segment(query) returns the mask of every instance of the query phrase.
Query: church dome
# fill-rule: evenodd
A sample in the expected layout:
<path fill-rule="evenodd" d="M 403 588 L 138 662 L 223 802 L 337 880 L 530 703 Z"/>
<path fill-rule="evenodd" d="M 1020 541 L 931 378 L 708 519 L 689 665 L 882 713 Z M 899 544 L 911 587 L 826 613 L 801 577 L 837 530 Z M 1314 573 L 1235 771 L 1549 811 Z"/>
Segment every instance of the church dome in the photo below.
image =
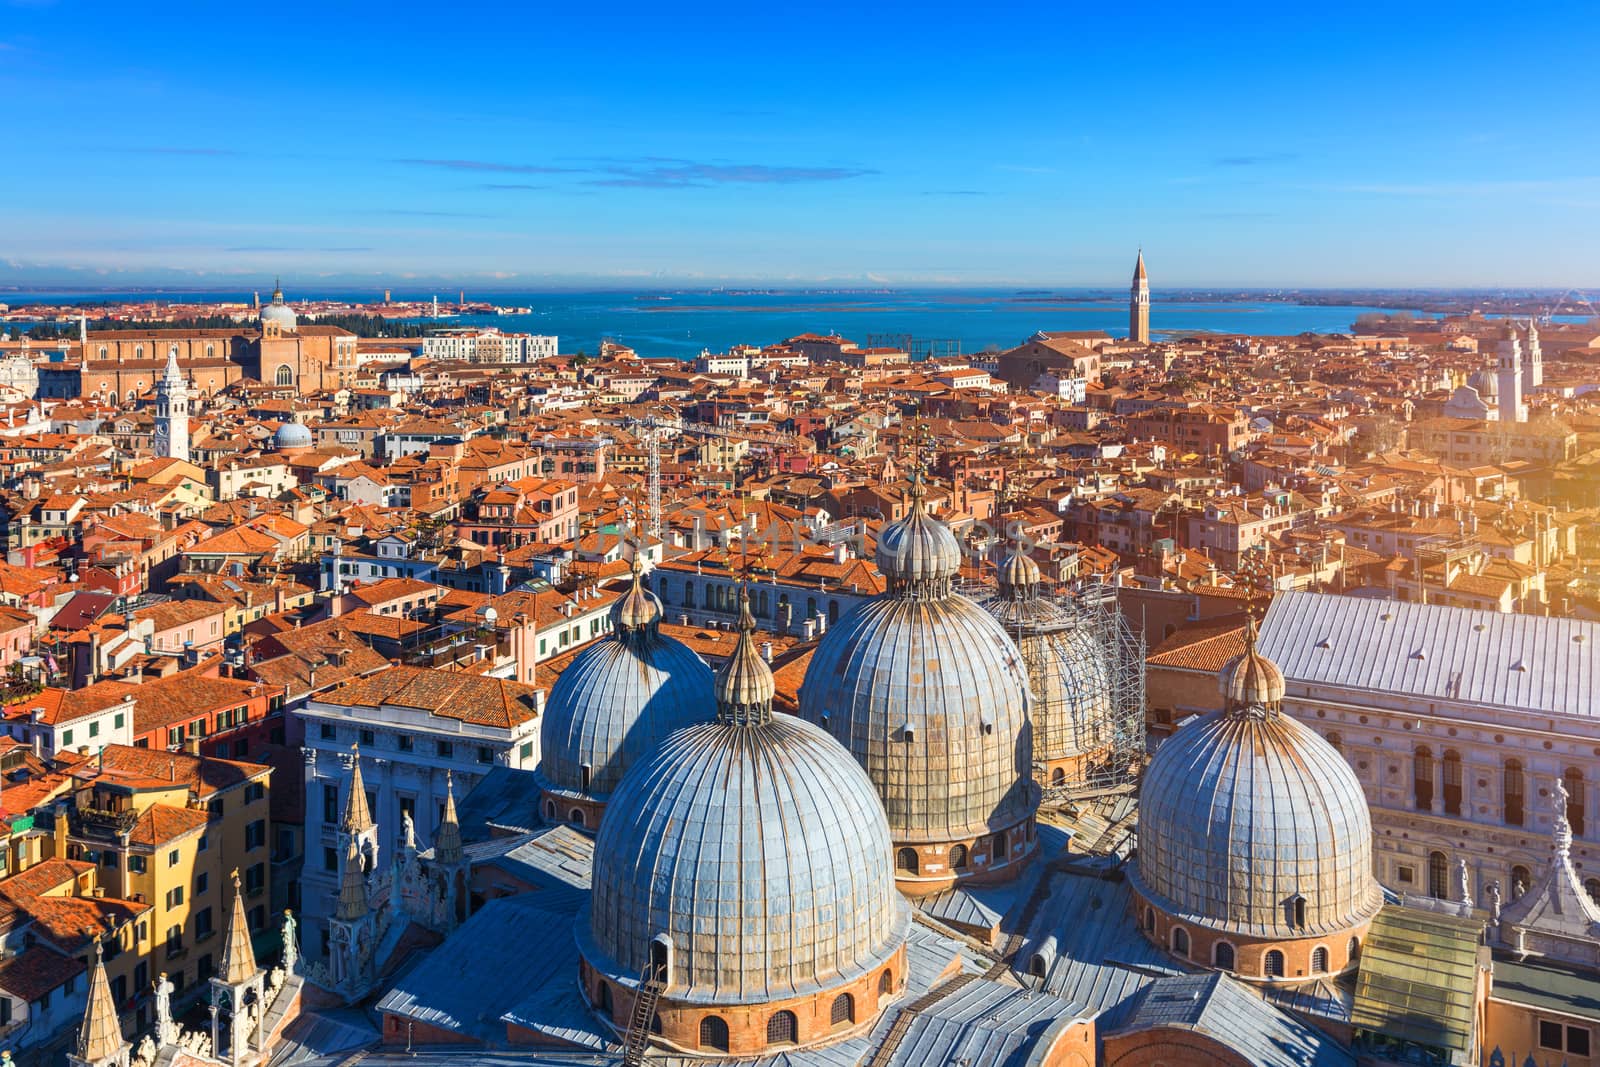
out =
<path fill-rule="evenodd" d="M 1031 781 L 1032 737 L 1026 709 L 1027 680 L 1016 648 L 1000 624 L 980 606 L 949 588 L 961 560 L 959 546 L 946 527 L 927 515 L 915 486 L 911 514 L 884 530 L 879 541 L 879 561 L 889 591 L 857 607 L 829 629 L 812 656 L 799 696 L 799 716 L 828 730 L 846 746 L 866 770 L 882 799 L 896 844 L 960 843 L 964 852 L 973 840 L 1026 822 L 1036 809 L 1038 793 Z"/>
<path fill-rule="evenodd" d="M 1251 705 L 1276 706 L 1281 702 L 1286 692 L 1286 681 L 1281 671 L 1273 661 L 1260 653 L 1254 642 L 1254 626 L 1252 622 L 1246 651 L 1230 660 L 1224 667 L 1219 677 L 1219 687 L 1226 706 L 1246 707 Z"/>
<path fill-rule="evenodd" d="M 297 421 L 291 421 L 280 426 L 274 435 L 274 446 L 277 451 L 283 451 L 310 448 L 314 442 L 313 434 L 309 428 Z"/>
<path fill-rule="evenodd" d="M 260 320 L 263 325 L 274 324 L 284 331 L 293 331 L 297 325 L 297 315 L 285 302 L 281 286 L 276 284 L 271 301 L 267 306 L 261 309 Z"/>
<path fill-rule="evenodd" d="M 1347 931 L 1371 919 L 1383 902 L 1373 871 L 1371 821 L 1363 787 L 1340 753 L 1307 726 L 1282 712 L 1277 702 L 1239 703 L 1230 695 L 1228 707 L 1182 726 L 1159 746 L 1145 773 L 1140 796 L 1136 885 L 1146 901 L 1174 921 L 1246 938 L 1304 939 Z M 1255 650 L 1253 626 L 1249 649 L 1226 674 L 1229 694 L 1271 695 L 1282 673 Z"/>
<path fill-rule="evenodd" d="M 1486 369 L 1480 369 L 1469 376 L 1468 385 L 1475 389 L 1481 399 L 1486 401 L 1496 399 L 1498 395 L 1498 380 L 1495 374 Z"/>
<path fill-rule="evenodd" d="M 898 955 L 909 931 L 909 908 L 895 890 L 889 831 L 872 784 L 833 737 L 805 722 L 770 711 L 770 671 L 756 652 L 747 613 L 734 657 L 719 679 L 719 691 L 753 704 L 719 702 L 716 719 L 674 732 L 627 774 L 610 803 L 630 816 L 605 820 L 595 845 L 589 921 L 579 923 L 580 947 L 590 968 L 613 981 L 635 984 L 648 968 L 667 967 L 661 1003 L 665 1006 L 755 1006 L 808 997 L 869 978 Z"/>
<path fill-rule="evenodd" d="M 710 719 L 713 707 L 712 671 L 691 648 L 659 633 L 660 601 L 644 587 L 637 572 L 631 590 L 612 607 L 613 634 L 581 650 L 552 685 L 541 721 L 541 761 L 537 771 L 543 789 L 604 803 L 631 766 L 643 759 L 672 731 Z"/>

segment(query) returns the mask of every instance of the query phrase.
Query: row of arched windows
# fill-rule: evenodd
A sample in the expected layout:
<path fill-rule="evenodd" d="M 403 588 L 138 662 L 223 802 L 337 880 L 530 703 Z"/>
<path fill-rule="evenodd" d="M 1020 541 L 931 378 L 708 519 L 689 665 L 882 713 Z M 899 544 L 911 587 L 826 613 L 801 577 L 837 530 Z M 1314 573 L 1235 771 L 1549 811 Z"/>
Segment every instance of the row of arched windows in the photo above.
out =
<path fill-rule="evenodd" d="M 1226 941 L 1216 941 L 1212 950 L 1212 965 L 1220 969 L 1232 971 L 1237 969 L 1237 951 L 1234 945 Z M 1170 950 L 1175 954 L 1187 959 L 1191 954 L 1191 940 L 1188 930 L 1181 926 L 1174 926 L 1169 935 Z M 1270 949 L 1263 955 L 1263 973 L 1270 977 L 1285 977 L 1285 954 L 1279 949 Z M 1319 945 L 1313 948 L 1310 958 L 1310 973 L 1319 974 L 1329 972 L 1330 954 L 1325 946 Z M 1151 934 L 1155 928 L 1155 914 L 1153 908 L 1147 907 L 1144 916 L 1145 930 Z M 1351 937 L 1348 948 L 1350 960 L 1354 961 L 1359 956 L 1360 942 L 1358 937 Z M 1596 889 L 1600 891 L 1600 882 L 1596 882 Z"/>
<path fill-rule="evenodd" d="M 799 1041 L 798 1021 L 794 1012 L 784 1009 L 775 1012 L 768 1018 L 766 1026 L 766 1041 L 768 1046 L 794 1045 Z M 701 1019 L 699 1027 L 699 1047 L 704 1050 L 727 1052 L 731 1049 L 728 1022 L 718 1015 L 707 1015 Z M 852 993 L 841 993 L 835 997 L 830 1006 L 829 1015 L 830 1029 L 836 1030 L 852 1026 L 857 1020 L 856 1004 Z M 892 972 L 887 970 L 880 975 L 879 988 L 880 997 L 889 995 L 893 990 Z M 609 1011 L 609 994 L 605 993 L 602 1010 Z"/>
<path fill-rule="evenodd" d="M 1446 749 L 1438 761 L 1439 781 L 1435 776 L 1435 760 L 1431 748 L 1425 745 L 1416 747 L 1413 757 L 1413 802 L 1416 810 L 1429 811 L 1433 809 L 1437 789 L 1440 809 L 1447 815 L 1458 816 L 1463 815 L 1463 795 L 1464 775 L 1461 754 L 1453 749 Z M 1516 826 L 1524 825 L 1526 818 L 1526 775 L 1522 762 L 1511 757 L 1502 764 L 1502 802 L 1504 823 Z M 1561 776 L 1567 792 L 1566 817 L 1574 835 L 1581 836 L 1585 831 L 1584 774 L 1578 767 L 1567 767 Z M 1329 734 L 1328 739 L 1337 749 L 1340 745 L 1339 734 Z"/>

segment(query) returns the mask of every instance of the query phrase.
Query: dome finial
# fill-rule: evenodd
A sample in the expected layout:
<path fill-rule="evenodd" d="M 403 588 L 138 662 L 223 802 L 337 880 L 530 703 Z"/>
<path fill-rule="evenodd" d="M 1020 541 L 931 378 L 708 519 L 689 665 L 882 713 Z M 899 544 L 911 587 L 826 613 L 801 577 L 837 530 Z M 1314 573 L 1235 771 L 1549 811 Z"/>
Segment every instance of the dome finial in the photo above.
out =
<path fill-rule="evenodd" d="M 756 648 L 754 637 L 756 622 L 750 607 L 747 577 L 740 583 L 739 639 L 727 663 L 716 677 L 717 716 L 720 721 L 744 725 L 761 725 L 771 721 L 775 684 L 771 670 Z"/>
<path fill-rule="evenodd" d="M 1253 580 L 1247 588 L 1247 621 L 1245 629 L 1245 651 L 1227 664 L 1222 671 L 1220 684 L 1227 715 L 1260 718 L 1277 713 L 1286 692 L 1286 683 L 1280 668 L 1259 650 L 1257 622 L 1259 586 Z"/>
<path fill-rule="evenodd" d="M 653 631 L 654 626 L 660 622 L 662 611 L 659 600 L 644 588 L 642 579 L 644 571 L 643 546 L 640 540 L 636 539 L 631 542 L 633 547 L 630 569 L 632 580 L 630 591 L 615 605 L 614 627 L 620 632 Z"/>

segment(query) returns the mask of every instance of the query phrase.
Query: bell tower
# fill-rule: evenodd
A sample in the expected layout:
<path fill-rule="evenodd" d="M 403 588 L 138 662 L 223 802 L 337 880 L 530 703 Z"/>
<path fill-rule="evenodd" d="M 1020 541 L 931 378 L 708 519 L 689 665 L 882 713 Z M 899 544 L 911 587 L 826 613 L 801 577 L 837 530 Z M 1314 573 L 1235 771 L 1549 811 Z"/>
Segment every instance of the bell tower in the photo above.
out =
<path fill-rule="evenodd" d="M 159 457 L 189 460 L 189 392 L 187 383 L 178 364 L 177 346 L 173 345 L 169 350 L 167 363 L 163 377 L 156 384 L 157 399 L 153 442 L 154 449 Z"/>
<path fill-rule="evenodd" d="M 1149 325 L 1150 303 L 1150 290 L 1141 248 L 1136 263 L 1130 290 L 1129 317 L 1129 341 L 1140 344 L 1148 344 L 1150 340 Z"/>

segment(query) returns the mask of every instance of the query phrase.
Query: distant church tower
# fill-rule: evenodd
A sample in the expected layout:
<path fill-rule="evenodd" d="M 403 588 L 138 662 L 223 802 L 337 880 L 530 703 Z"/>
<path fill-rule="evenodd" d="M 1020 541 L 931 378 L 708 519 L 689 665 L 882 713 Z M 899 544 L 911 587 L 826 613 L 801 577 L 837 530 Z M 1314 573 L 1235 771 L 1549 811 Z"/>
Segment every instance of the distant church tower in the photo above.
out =
<path fill-rule="evenodd" d="M 1497 345 L 1497 370 L 1500 413 L 1500 421 L 1506 423 L 1526 421 L 1526 412 L 1522 402 L 1523 370 L 1521 344 L 1515 324 L 1508 317 Z"/>
<path fill-rule="evenodd" d="M 1535 320 L 1531 317 L 1528 322 L 1526 350 L 1524 354 L 1523 375 L 1523 394 L 1531 394 L 1541 386 L 1543 381 L 1542 366 L 1542 350 Z"/>
<path fill-rule="evenodd" d="M 1130 292 L 1129 316 L 1130 314 L 1129 339 L 1135 343 L 1148 344 L 1150 340 L 1149 325 L 1150 303 L 1149 285 L 1141 249 L 1139 253 Z"/>
<path fill-rule="evenodd" d="M 178 365 L 176 345 L 170 349 L 164 376 L 156 384 L 157 401 L 153 443 L 156 454 L 161 457 L 188 461 L 190 457 L 188 417 L 189 413 L 189 396 L 187 384 Z"/>

